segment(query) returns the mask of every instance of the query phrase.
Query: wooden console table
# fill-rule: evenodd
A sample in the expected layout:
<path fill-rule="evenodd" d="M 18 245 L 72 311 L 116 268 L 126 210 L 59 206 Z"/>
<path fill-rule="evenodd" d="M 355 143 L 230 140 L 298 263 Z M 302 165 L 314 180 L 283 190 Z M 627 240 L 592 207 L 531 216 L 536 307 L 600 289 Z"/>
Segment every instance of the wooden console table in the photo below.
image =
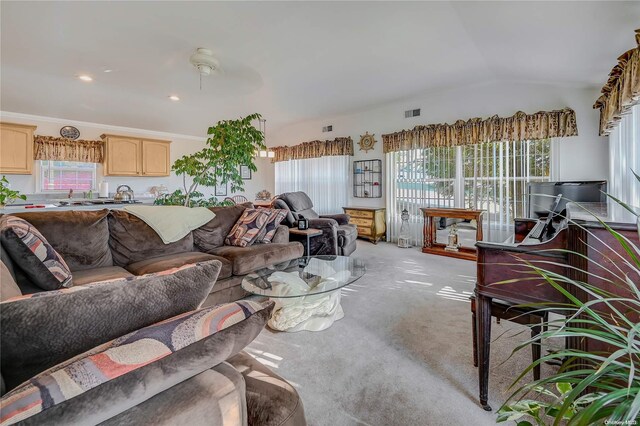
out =
<path fill-rule="evenodd" d="M 452 218 L 468 220 L 475 220 L 477 225 L 476 230 L 476 241 L 481 241 L 483 237 L 482 228 L 482 210 L 474 210 L 458 208 L 421 208 L 424 218 L 424 226 L 423 230 L 424 238 L 424 242 L 422 252 L 459 258 L 476 261 L 477 257 L 477 249 L 474 247 L 468 247 L 460 246 L 457 251 L 450 251 L 444 249 L 448 244 L 436 242 L 436 237 L 437 227 L 436 218 Z"/>

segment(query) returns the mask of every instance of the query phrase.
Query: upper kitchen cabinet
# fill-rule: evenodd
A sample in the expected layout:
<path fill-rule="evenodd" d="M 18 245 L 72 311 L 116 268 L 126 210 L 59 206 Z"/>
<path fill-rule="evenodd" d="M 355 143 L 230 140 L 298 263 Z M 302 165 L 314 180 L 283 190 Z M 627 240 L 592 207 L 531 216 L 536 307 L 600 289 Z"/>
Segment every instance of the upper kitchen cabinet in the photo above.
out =
<path fill-rule="evenodd" d="M 170 173 L 170 141 L 146 139 L 105 134 L 101 136 L 105 143 L 106 156 L 105 154 L 104 174 L 107 176 L 168 176 Z"/>
<path fill-rule="evenodd" d="M 34 150 L 34 132 L 37 126 L 2 122 L 0 125 L 0 173 L 5 174 L 31 174 L 33 169 L 34 159 L 33 148 Z"/>
<path fill-rule="evenodd" d="M 169 176 L 171 167 L 170 164 L 170 142 L 157 140 L 142 140 L 142 174 L 148 176 Z"/>

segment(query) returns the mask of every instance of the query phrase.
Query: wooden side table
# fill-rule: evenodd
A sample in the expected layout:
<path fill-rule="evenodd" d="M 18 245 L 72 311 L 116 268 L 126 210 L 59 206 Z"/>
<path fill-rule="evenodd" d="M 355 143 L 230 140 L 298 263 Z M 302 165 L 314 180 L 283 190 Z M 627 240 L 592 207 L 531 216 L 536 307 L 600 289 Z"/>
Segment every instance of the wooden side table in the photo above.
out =
<path fill-rule="evenodd" d="M 424 229 L 423 227 L 424 242 L 422 252 L 459 258 L 476 261 L 477 257 L 477 251 L 476 247 L 468 247 L 462 246 L 458 248 L 458 251 L 449 251 L 445 249 L 447 244 L 437 242 L 436 237 L 437 227 L 436 222 L 436 218 L 452 218 L 470 220 L 475 220 L 477 225 L 476 230 L 476 241 L 481 241 L 483 237 L 482 224 L 482 210 L 476 210 L 457 208 L 421 208 L 424 218 Z"/>
<path fill-rule="evenodd" d="M 310 238 L 322 235 L 322 230 L 314 228 L 309 228 L 305 230 L 300 230 L 297 228 L 290 228 L 289 232 L 293 235 L 302 236 L 306 237 L 305 255 L 310 257 Z"/>
<path fill-rule="evenodd" d="M 385 219 L 386 209 L 383 207 L 378 208 L 364 207 L 343 207 L 344 212 L 350 216 L 349 224 L 356 224 L 358 232 L 358 237 L 367 239 L 375 244 L 386 235 L 386 217 Z"/>

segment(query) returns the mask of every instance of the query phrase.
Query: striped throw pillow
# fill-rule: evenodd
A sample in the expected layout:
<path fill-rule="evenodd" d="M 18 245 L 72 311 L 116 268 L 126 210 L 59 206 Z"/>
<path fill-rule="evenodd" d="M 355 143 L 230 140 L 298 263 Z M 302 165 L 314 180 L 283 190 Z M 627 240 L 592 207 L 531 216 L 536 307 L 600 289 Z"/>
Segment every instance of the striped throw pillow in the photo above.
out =
<path fill-rule="evenodd" d="M 58 365 L 34 377 L 3 396 L 0 400 L 0 425 L 6 425 L 15 423 L 33 416 L 43 416 L 48 409 L 63 403 L 119 377 L 126 375 L 163 359 L 191 345 L 204 340 L 248 319 L 259 312 L 265 310 L 271 311 L 273 304 L 263 304 L 251 301 L 238 301 L 238 302 L 215 306 L 186 313 L 138 330 L 106 343 Z M 45 423 L 46 418 L 37 417 L 34 421 L 41 420 Z"/>
<path fill-rule="evenodd" d="M 0 234 L 2 238 L 4 247 L 13 261 L 36 286 L 44 290 L 54 290 L 72 286 L 72 274 L 65 261 L 55 249 L 50 245 L 46 239 L 35 227 L 25 220 L 11 215 L 5 215 L 0 220 Z"/>

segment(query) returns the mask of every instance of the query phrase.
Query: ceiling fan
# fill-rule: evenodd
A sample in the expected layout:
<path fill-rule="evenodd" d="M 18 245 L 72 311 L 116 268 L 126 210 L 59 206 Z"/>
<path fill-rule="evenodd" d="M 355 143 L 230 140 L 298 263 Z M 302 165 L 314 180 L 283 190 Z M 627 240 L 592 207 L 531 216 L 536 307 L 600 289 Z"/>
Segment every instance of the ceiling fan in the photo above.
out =
<path fill-rule="evenodd" d="M 200 89 L 202 89 L 202 77 L 211 75 L 212 72 L 218 72 L 222 71 L 219 61 L 213 56 L 213 52 L 211 50 L 204 48 L 197 48 L 195 53 L 191 55 L 189 60 L 192 65 L 198 70 L 200 77 Z"/>

